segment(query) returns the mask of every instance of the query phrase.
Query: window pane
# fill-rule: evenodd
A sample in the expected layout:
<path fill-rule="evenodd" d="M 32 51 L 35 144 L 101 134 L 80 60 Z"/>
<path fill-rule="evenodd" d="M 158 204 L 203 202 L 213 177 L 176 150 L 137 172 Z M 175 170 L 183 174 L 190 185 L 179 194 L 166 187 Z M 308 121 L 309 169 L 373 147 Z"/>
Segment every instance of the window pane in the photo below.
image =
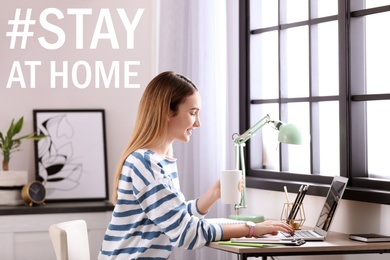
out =
<path fill-rule="evenodd" d="M 389 93 L 389 87 L 390 75 L 389 71 L 390 63 L 390 34 L 383 31 L 383 26 L 390 24 L 390 13 L 388 12 L 372 15 L 366 17 L 366 60 L 367 82 L 367 94 Z"/>
<path fill-rule="evenodd" d="M 301 26 L 281 31 L 281 65 L 282 69 L 281 74 L 282 86 L 281 93 L 282 97 L 307 97 L 309 94 L 309 63 L 308 30 L 308 26 Z"/>
<path fill-rule="evenodd" d="M 335 15 L 339 14 L 338 13 L 338 0 L 312 0 L 311 3 L 311 7 L 312 11 L 311 16 L 313 18 L 317 18 Z"/>
<path fill-rule="evenodd" d="M 335 20 L 334 22 L 321 23 L 312 27 L 312 94 L 315 96 L 319 96 L 338 95 L 339 91 L 339 87 L 338 46 L 338 24 Z"/>
<path fill-rule="evenodd" d="M 278 60 L 278 35 L 277 31 L 264 33 L 251 37 L 251 58 L 250 62 L 251 76 L 250 82 L 251 90 L 251 99 L 259 99 L 278 98 L 279 75 Z"/>
<path fill-rule="evenodd" d="M 366 0 L 362 1 L 362 0 L 359 1 L 353 0 L 354 1 L 350 1 L 351 11 L 355 11 L 364 9 L 378 7 L 383 6 L 390 5 L 390 0 Z"/>
<path fill-rule="evenodd" d="M 279 171 L 279 155 L 277 135 L 279 133 L 273 129 L 271 124 L 268 124 L 259 130 L 257 134 L 250 139 L 251 149 L 251 168 L 260 169 L 265 169 L 270 170 Z M 255 105 L 251 107 L 251 127 L 255 124 L 263 117 L 268 114 L 269 114 L 272 119 L 277 119 L 279 113 L 278 104 L 265 104 L 263 105 Z"/>
<path fill-rule="evenodd" d="M 390 101 L 377 101 L 375 102 L 367 102 L 367 139 L 368 169 L 369 177 L 384 178 L 390 179 L 389 154 L 390 153 L 385 151 L 390 147 L 390 140 L 388 137 L 388 131 L 390 128 L 390 120 L 384 118 L 383 113 L 385 111 L 390 111 Z"/>
<path fill-rule="evenodd" d="M 260 0 L 251 0 L 250 3 L 250 28 L 251 30 L 256 29 L 269 27 L 278 25 L 278 1 Z"/>
<path fill-rule="evenodd" d="M 350 42 L 350 60 L 351 58 L 350 67 L 351 93 L 352 95 L 363 94 L 366 92 L 366 67 L 365 63 L 366 59 L 365 48 L 366 48 L 365 37 L 365 29 L 364 31 L 365 23 L 365 17 L 359 17 L 357 18 L 352 18 L 350 24 L 350 35 L 352 40 Z"/>
<path fill-rule="evenodd" d="M 319 103 L 319 112 L 318 119 L 319 123 L 318 127 L 319 137 L 319 148 L 320 170 L 321 175 L 335 176 L 340 174 L 340 158 L 339 119 L 339 103 L 336 101 L 331 101 L 329 102 L 323 102 Z"/>
<path fill-rule="evenodd" d="M 310 174 L 310 143 L 308 139 L 307 142 L 302 145 L 295 145 L 281 144 L 283 151 L 283 161 L 282 170 L 294 173 L 306 174 Z M 300 129 L 304 137 L 309 134 L 310 130 L 310 126 L 309 103 L 290 103 L 283 106 L 282 115 L 282 121 L 286 123 L 293 123 L 297 125 Z"/>
<path fill-rule="evenodd" d="M 366 8 L 370 8 L 377 7 L 381 6 L 390 5 L 390 0 L 365 0 L 366 4 Z"/>
<path fill-rule="evenodd" d="M 310 0 L 281 0 L 281 22 L 282 24 L 287 23 L 291 23 L 301 21 L 308 20 L 308 1 Z"/>

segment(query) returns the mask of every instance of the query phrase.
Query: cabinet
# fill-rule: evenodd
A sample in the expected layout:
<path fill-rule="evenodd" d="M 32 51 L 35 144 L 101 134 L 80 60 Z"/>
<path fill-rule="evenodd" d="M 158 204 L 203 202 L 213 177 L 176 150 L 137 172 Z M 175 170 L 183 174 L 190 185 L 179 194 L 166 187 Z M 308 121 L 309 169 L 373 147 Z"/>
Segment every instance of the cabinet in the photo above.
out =
<path fill-rule="evenodd" d="M 48 231 L 50 225 L 61 222 L 78 219 L 84 219 L 87 223 L 89 239 L 91 259 L 96 259 L 98 255 L 105 231 L 111 216 L 113 205 L 107 202 L 79 202 L 75 203 L 48 203 L 43 206 L 36 206 L 32 207 L 24 206 L 0 207 L 0 259 L 3 260 L 47 260 L 56 259 L 54 251 Z"/>

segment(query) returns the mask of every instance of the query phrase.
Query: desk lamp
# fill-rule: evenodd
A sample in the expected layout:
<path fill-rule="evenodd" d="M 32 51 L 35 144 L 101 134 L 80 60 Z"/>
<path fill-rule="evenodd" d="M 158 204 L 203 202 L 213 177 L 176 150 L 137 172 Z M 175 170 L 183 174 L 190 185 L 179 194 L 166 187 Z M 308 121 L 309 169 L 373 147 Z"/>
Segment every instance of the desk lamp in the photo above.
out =
<path fill-rule="evenodd" d="M 279 131 L 278 137 L 278 141 L 283 143 L 290 144 L 302 144 L 302 139 L 301 134 L 297 126 L 293 124 L 289 123 L 284 123 L 275 120 L 271 120 L 270 116 L 267 114 L 254 125 L 245 132 L 237 137 L 234 138 L 235 152 L 235 168 L 236 170 L 240 169 L 240 162 L 241 164 L 241 169 L 244 181 L 244 188 L 242 192 L 241 199 L 240 203 L 235 205 L 235 215 L 228 216 L 229 218 L 237 220 L 251 221 L 256 223 L 264 221 L 264 216 L 257 216 L 239 215 L 239 209 L 247 207 L 246 202 L 246 174 L 244 152 L 244 147 L 246 142 L 253 136 L 264 126 L 269 123 L 273 123 L 273 128 Z"/>

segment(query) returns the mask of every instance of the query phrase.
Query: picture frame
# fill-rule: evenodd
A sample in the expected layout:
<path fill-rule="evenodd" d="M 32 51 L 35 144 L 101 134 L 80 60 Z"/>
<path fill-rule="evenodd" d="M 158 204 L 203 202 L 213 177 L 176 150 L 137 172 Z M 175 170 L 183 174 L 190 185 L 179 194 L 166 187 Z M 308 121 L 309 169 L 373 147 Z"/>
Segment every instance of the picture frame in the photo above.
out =
<path fill-rule="evenodd" d="M 46 189 L 46 201 L 102 201 L 108 199 L 108 185 L 106 144 L 105 121 L 105 111 L 102 109 L 81 109 L 63 110 L 33 109 L 34 132 L 48 136 L 48 137 L 34 142 L 36 178 L 44 184 Z"/>

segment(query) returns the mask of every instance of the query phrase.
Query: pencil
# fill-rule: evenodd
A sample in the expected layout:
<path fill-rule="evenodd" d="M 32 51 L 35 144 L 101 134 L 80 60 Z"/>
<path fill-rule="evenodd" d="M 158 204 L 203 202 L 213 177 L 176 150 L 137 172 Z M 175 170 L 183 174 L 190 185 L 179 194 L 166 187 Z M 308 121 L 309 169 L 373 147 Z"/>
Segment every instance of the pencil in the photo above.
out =
<path fill-rule="evenodd" d="M 286 198 L 287 203 L 289 204 L 290 202 L 289 201 L 289 197 L 288 193 L 287 188 L 288 187 L 284 186 L 284 190 Z"/>
<path fill-rule="evenodd" d="M 289 215 L 286 221 L 287 221 L 288 224 L 290 224 L 290 220 L 291 221 L 294 214 L 295 208 L 296 210 L 297 202 L 298 202 L 301 195 L 303 189 L 303 185 L 301 185 L 299 190 L 292 207 Z"/>
<path fill-rule="evenodd" d="M 298 203 L 296 210 L 294 213 L 293 218 L 292 216 L 293 221 L 296 217 L 302 204 L 307 191 L 309 187 L 307 184 L 303 189 L 303 191 L 299 200 Z"/>

